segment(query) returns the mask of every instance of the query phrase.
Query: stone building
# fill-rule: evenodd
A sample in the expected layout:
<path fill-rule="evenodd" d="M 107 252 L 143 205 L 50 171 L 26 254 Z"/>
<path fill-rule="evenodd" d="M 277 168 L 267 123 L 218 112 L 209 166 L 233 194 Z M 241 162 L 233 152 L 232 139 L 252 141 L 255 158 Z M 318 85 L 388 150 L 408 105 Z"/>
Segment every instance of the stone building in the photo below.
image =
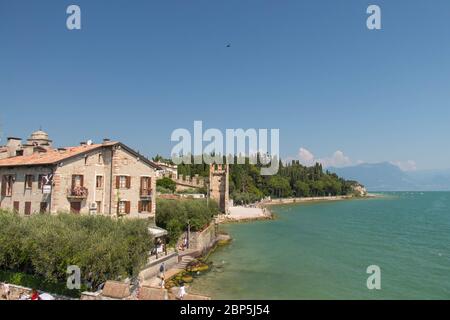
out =
<path fill-rule="evenodd" d="M 40 212 L 45 213 L 70 212 L 84 214 L 98 214 L 114 216 L 140 217 L 144 218 L 154 216 L 155 212 L 156 180 L 156 165 L 138 153 L 122 143 L 105 139 L 101 144 L 95 144 L 90 141 L 82 142 L 79 146 L 60 148 L 52 148 L 52 142 L 44 131 L 37 131 L 32 134 L 24 145 L 19 138 L 8 138 L 6 146 L 0 147 L 0 171 L 1 183 L 0 208 L 16 211 L 20 214 L 27 215 Z"/>
<path fill-rule="evenodd" d="M 218 202 L 220 210 L 224 213 L 229 213 L 229 164 L 212 164 L 210 165 L 209 188 L 209 194 L 210 198 L 215 200 Z"/>

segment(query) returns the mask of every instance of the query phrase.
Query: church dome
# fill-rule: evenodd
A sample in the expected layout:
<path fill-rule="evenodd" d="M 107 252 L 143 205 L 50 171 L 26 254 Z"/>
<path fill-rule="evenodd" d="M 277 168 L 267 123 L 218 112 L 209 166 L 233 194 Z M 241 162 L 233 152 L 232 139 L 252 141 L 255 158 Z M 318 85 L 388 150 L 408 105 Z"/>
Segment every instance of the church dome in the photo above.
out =
<path fill-rule="evenodd" d="M 49 138 L 49 135 L 45 132 L 41 130 L 37 130 L 39 131 L 36 131 L 31 134 L 29 139 L 27 140 L 28 144 L 28 145 L 39 146 L 51 146 L 52 142 Z"/>
<path fill-rule="evenodd" d="M 39 130 L 34 132 L 33 132 L 30 137 L 30 140 L 48 140 L 49 138 L 48 134 L 45 132 L 41 130 Z"/>

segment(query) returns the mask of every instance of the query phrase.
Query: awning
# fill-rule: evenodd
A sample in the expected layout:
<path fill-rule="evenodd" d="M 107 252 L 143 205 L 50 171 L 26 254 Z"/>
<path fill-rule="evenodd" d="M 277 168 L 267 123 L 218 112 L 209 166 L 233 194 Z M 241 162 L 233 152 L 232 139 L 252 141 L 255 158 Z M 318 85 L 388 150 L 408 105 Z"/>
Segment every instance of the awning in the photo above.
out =
<path fill-rule="evenodd" d="M 149 232 L 151 233 L 154 238 L 159 238 L 168 235 L 168 232 L 164 229 L 160 228 L 156 226 L 152 226 L 148 228 Z"/>

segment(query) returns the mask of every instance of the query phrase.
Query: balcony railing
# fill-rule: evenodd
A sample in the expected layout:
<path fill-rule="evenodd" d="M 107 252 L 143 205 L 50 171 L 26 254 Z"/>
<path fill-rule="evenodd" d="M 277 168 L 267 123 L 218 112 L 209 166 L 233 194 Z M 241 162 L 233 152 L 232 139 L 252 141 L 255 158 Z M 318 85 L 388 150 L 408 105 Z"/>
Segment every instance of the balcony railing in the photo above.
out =
<path fill-rule="evenodd" d="M 80 186 L 78 186 L 69 189 L 67 194 L 68 198 L 81 199 L 86 199 L 88 195 L 88 189 L 84 187 Z"/>
<path fill-rule="evenodd" d="M 145 198 L 153 197 L 152 196 L 152 190 L 150 189 L 141 189 L 140 192 L 140 197 Z"/>

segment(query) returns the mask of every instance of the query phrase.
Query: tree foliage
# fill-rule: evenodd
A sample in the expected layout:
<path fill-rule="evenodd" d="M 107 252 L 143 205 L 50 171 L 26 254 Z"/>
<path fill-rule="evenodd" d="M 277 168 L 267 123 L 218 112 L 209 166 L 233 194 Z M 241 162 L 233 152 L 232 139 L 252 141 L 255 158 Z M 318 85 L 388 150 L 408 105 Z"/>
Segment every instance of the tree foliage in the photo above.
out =
<path fill-rule="evenodd" d="M 95 286 L 107 280 L 115 279 L 137 275 L 141 268 L 147 262 L 148 253 L 152 248 L 153 242 L 148 230 L 149 221 L 126 219 L 114 220 L 108 217 L 94 216 L 78 216 L 70 214 L 48 215 L 35 215 L 25 218 L 12 213 L 0 212 L 0 269 L 7 271 L 17 271 L 40 276 L 49 282 L 65 281 L 67 277 L 66 271 L 68 266 L 73 265 L 80 267 L 83 280 L 91 282 Z"/>
<path fill-rule="evenodd" d="M 169 243 L 174 245 L 182 233 L 187 230 L 188 225 L 188 221 L 192 231 L 200 231 L 212 221 L 215 215 L 219 212 L 217 203 L 211 200 L 207 201 L 203 199 L 183 199 L 177 200 L 161 199 L 157 199 L 156 225 L 167 230 L 169 234 Z"/>
<path fill-rule="evenodd" d="M 157 179 L 156 186 L 164 189 L 169 190 L 173 193 L 175 192 L 176 188 L 176 183 L 171 179 L 167 177 L 165 177 L 161 179 Z"/>
<path fill-rule="evenodd" d="M 300 164 L 300 162 L 295 160 L 284 165 L 280 160 L 278 173 L 272 176 L 260 176 L 262 164 L 250 164 L 249 158 L 244 158 L 243 164 L 237 164 L 238 157 L 235 157 L 234 164 L 230 164 L 230 178 L 229 185 L 231 198 L 233 199 L 235 204 L 244 204 L 253 203 L 258 201 L 265 197 L 270 196 L 274 198 L 297 197 L 310 197 L 327 196 L 346 195 L 353 192 L 353 187 L 357 182 L 346 180 L 337 176 L 336 174 L 324 171 L 321 164 L 317 163 L 313 166 L 309 167 Z M 182 164 L 178 166 L 178 173 L 192 176 L 196 174 L 205 177 L 209 177 L 209 165 L 205 164 Z"/>

